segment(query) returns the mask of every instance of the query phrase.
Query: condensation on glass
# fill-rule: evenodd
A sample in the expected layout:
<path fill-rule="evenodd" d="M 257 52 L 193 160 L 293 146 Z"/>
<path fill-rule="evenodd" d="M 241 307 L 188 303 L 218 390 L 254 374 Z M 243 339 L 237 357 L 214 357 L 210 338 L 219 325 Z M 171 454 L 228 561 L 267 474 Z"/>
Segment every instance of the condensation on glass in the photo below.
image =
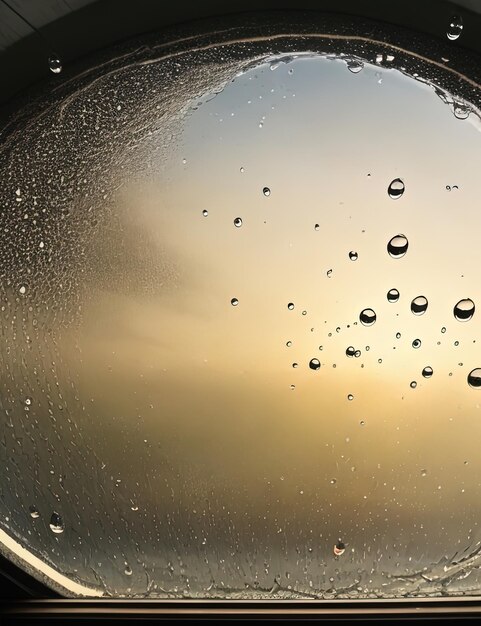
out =
<path fill-rule="evenodd" d="M 1 348 L 0 533 L 4 552 L 67 594 L 161 598 L 331 598 L 457 595 L 480 593 L 481 499 L 481 404 L 479 194 L 481 142 L 478 85 L 451 71 L 441 56 L 435 62 L 380 41 L 332 31 L 272 28 L 261 36 L 230 32 L 138 48 L 76 78 L 55 62 L 50 93 L 2 132 L 0 151 Z M 444 45 L 462 31 L 455 20 Z"/>

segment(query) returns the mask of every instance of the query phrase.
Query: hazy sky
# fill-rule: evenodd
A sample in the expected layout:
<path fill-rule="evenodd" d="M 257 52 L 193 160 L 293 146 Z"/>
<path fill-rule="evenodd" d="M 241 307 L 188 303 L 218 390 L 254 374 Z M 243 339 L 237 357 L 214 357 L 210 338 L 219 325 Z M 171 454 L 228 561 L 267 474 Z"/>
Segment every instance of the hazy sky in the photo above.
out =
<path fill-rule="evenodd" d="M 193 557 L 200 587 L 210 582 L 200 555 L 208 554 L 222 579 L 235 588 L 291 570 L 304 585 L 317 567 L 342 577 L 356 571 L 405 572 L 411 557 L 419 570 L 461 550 L 473 551 L 481 538 L 479 527 L 481 500 L 481 392 L 467 386 L 468 372 L 481 365 L 479 311 L 466 323 L 453 318 L 453 305 L 467 297 L 480 307 L 479 261 L 481 134 L 472 118 L 459 120 L 431 88 L 395 70 L 366 64 L 360 73 L 351 73 L 345 62 L 312 55 L 277 64 L 265 63 L 236 77 L 215 97 L 208 93 L 186 118 L 175 149 L 156 158 L 150 171 L 125 179 L 114 197 L 115 219 L 93 237 L 88 247 L 96 270 L 86 276 L 80 324 L 59 331 L 56 344 L 66 398 L 84 408 L 73 417 L 84 439 L 120 483 L 127 509 L 138 504 L 143 524 L 125 523 L 141 561 L 158 558 L 179 540 L 184 563 Z M 403 233 L 410 243 L 405 257 L 393 260 L 386 251 L 389 239 Z M 412 315 L 410 301 L 422 294 L 429 302 L 425 315 Z M 400 199 L 390 199 L 387 186 L 398 177 L 406 188 Z M 347 545 L 346 556 L 333 562 L 332 546 L 340 537 Z M 292 554 L 316 550 L 304 573 Z M 366 307 L 375 310 L 376 322 L 368 328 L 358 317 Z M 150 515 L 160 522 L 160 545 L 149 536 Z M 238 570 L 243 559 L 254 564 L 255 574 Z M 390 288 L 401 292 L 397 304 L 386 301 Z M 259 570 L 254 554 L 274 565 Z M 420 374 L 427 365 L 435 371 L 429 380 Z M 361 354 L 351 358 L 345 354 L 350 345 Z M 317 371 L 308 366 L 313 357 L 322 363 Z M 228 556 L 234 541 L 241 556 Z M 216 550 L 232 561 L 224 567 Z M 166 526 L 176 539 L 170 546 Z M 106 503 L 118 496 L 106 492 Z"/>

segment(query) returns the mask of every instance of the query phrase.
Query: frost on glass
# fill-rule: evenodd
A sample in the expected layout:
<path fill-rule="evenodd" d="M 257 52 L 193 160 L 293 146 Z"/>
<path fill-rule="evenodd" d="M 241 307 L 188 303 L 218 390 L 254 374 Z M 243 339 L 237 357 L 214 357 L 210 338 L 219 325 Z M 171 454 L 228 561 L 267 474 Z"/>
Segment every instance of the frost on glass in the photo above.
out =
<path fill-rule="evenodd" d="M 475 594 L 480 592 L 481 500 L 481 369 L 479 304 L 479 179 L 481 147 L 478 88 L 470 84 L 468 98 L 449 88 L 450 71 L 376 40 L 310 35 L 236 36 L 228 34 L 136 48 L 74 78 L 65 67 L 52 88 L 1 132 L 0 156 L 1 343 L 0 536 L 3 552 L 65 594 L 146 597 L 329 598 Z"/>

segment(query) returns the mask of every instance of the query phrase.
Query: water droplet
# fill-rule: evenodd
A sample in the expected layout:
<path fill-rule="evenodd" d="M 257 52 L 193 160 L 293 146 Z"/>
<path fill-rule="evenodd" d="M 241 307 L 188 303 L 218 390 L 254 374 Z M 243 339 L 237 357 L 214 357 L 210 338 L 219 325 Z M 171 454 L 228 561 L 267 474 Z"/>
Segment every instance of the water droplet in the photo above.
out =
<path fill-rule="evenodd" d="M 467 379 L 468 383 L 472 388 L 479 389 L 481 388 L 481 368 L 474 368 L 468 375 Z"/>
<path fill-rule="evenodd" d="M 422 477 L 426 477 L 428 472 L 427 471 L 426 469 L 422 469 L 421 471 L 421 475 Z"/>
<path fill-rule="evenodd" d="M 451 18 L 447 31 L 447 38 L 452 41 L 457 40 L 461 34 L 463 29 L 463 21 L 461 16 L 456 15 Z"/>
<path fill-rule="evenodd" d="M 468 118 L 471 112 L 471 108 L 467 105 L 462 103 L 456 102 L 458 103 L 454 103 L 453 107 L 453 111 L 454 115 L 457 119 L 464 120 Z"/>
<path fill-rule="evenodd" d="M 298 366 L 298 364 L 299 363 L 296 362 L 292 363 L 292 367 L 295 368 L 299 367 Z"/>
<path fill-rule="evenodd" d="M 429 366 L 427 366 L 423 368 L 422 372 L 422 376 L 425 378 L 430 378 L 433 374 L 433 368 Z"/>
<path fill-rule="evenodd" d="M 397 302 L 399 299 L 400 295 L 398 290 L 396 289 L 390 289 L 387 294 L 387 298 L 388 302 L 393 303 Z"/>
<path fill-rule="evenodd" d="M 237 298 L 232 298 L 231 301 L 231 305 L 233 306 L 237 306 L 239 302 Z"/>
<path fill-rule="evenodd" d="M 293 384 L 291 384 L 290 387 L 291 390 L 294 390 L 295 389 L 295 385 Z"/>
<path fill-rule="evenodd" d="M 287 307 L 289 310 L 293 310 L 294 308 L 294 303 L 290 302 L 292 303 L 288 303 Z"/>
<path fill-rule="evenodd" d="M 379 364 L 383 363 L 382 362 L 382 358 L 379 358 L 378 361 Z"/>
<path fill-rule="evenodd" d="M 396 333 L 396 337 L 397 339 L 401 338 L 401 333 L 399 332 Z"/>
<path fill-rule="evenodd" d="M 420 339 L 414 339 L 412 343 L 412 347 L 416 349 L 419 349 L 417 348 L 421 347 L 422 343 Z"/>
<path fill-rule="evenodd" d="M 326 272 L 327 277 L 330 278 L 331 278 L 332 274 L 332 271 L 334 270 L 330 269 Z"/>
<path fill-rule="evenodd" d="M 455 345 L 456 347 L 459 346 L 459 341 L 456 340 L 454 343 L 454 347 Z"/>
<path fill-rule="evenodd" d="M 365 309 L 360 313 L 359 318 L 360 322 L 365 326 L 371 326 L 375 323 L 377 318 L 376 314 L 372 309 L 368 308 L 366 309 Z"/>
<path fill-rule="evenodd" d="M 475 310 L 475 306 L 474 302 L 470 299 L 461 299 L 455 306 L 453 310 L 454 317 L 459 321 L 467 321 L 471 320 L 474 314 Z"/>
<path fill-rule="evenodd" d="M 315 230 L 318 231 L 320 227 L 320 225 L 316 223 L 314 227 Z"/>
<path fill-rule="evenodd" d="M 330 485 L 331 483 L 332 485 L 336 484 L 337 480 L 334 478 L 333 477 L 330 481 Z"/>
<path fill-rule="evenodd" d="M 422 296 L 418 296 L 412 300 L 411 305 L 411 310 L 413 314 L 417 315 L 421 315 L 425 313 L 428 307 L 428 301 L 426 297 Z"/>
<path fill-rule="evenodd" d="M 401 197 L 405 190 L 405 186 L 403 182 L 400 178 L 395 178 L 389 185 L 388 189 L 388 193 L 389 197 L 393 199 L 397 199 Z"/>
<path fill-rule="evenodd" d="M 345 544 L 341 541 L 339 540 L 334 546 L 333 551 L 335 556 L 341 556 L 345 551 Z"/>
<path fill-rule="evenodd" d="M 346 62 L 347 68 L 348 66 L 349 71 L 355 74 L 359 73 L 363 68 L 364 67 L 364 63 L 360 60 L 356 59 L 347 59 Z"/>
<path fill-rule="evenodd" d="M 36 519 L 40 517 L 40 514 L 38 510 L 35 506 L 34 507 L 33 505 L 29 507 L 29 511 L 31 518 Z"/>
<path fill-rule="evenodd" d="M 129 565 L 126 565 L 124 571 L 125 575 L 130 576 L 132 575 L 132 570 Z"/>
<path fill-rule="evenodd" d="M 349 253 L 349 257 L 351 261 L 356 261 L 358 258 L 358 253 L 354 251 L 350 251 Z"/>
<path fill-rule="evenodd" d="M 268 187 L 264 187 L 263 190 L 263 195 L 267 197 L 270 196 L 271 192 L 269 188 Z"/>
<path fill-rule="evenodd" d="M 350 402 L 351 401 L 354 399 L 354 396 L 351 394 L 348 394 L 347 398 Z"/>
<path fill-rule="evenodd" d="M 286 344 L 287 347 L 291 347 L 292 345 L 292 341 L 287 341 Z"/>
<path fill-rule="evenodd" d="M 60 60 L 58 56 L 56 55 L 51 55 L 48 60 L 48 62 L 49 68 L 52 73 L 57 74 L 61 73 L 62 69 L 62 65 Z"/>
<path fill-rule="evenodd" d="M 305 310 L 304 311 L 303 309 L 302 314 L 304 317 L 307 313 L 307 311 Z"/>
<path fill-rule="evenodd" d="M 240 228 L 242 225 L 242 219 L 239 217 L 238 217 L 234 219 L 234 225 L 238 228 Z"/>
<path fill-rule="evenodd" d="M 412 381 L 410 384 L 410 387 L 414 389 L 415 388 L 417 387 L 417 383 L 416 381 Z"/>
<path fill-rule="evenodd" d="M 19 289 L 19 293 L 23 295 L 26 293 L 26 287 L 25 285 L 21 285 Z"/>
<path fill-rule="evenodd" d="M 442 327 L 441 329 L 441 333 L 443 333 L 443 335 L 446 331 L 446 327 Z"/>
<path fill-rule="evenodd" d="M 240 167 L 240 172 L 243 173 L 244 173 L 245 170 L 244 167 Z"/>
<path fill-rule="evenodd" d="M 25 405 L 30 406 L 32 404 L 32 400 L 31 397 L 26 397 L 24 401 Z"/>
<path fill-rule="evenodd" d="M 209 216 L 208 215 L 208 210 L 204 209 L 202 212 L 202 215 L 205 217 Z"/>
<path fill-rule="evenodd" d="M 315 358 L 312 358 L 309 363 L 309 367 L 313 370 L 317 370 L 320 369 L 321 365 L 319 360 Z"/>
<path fill-rule="evenodd" d="M 354 357 L 355 353 L 355 349 L 353 346 L 349 346 L 346 350 L 346 355 L 349 357 Z"/>
<path fill-rule="evenodd" d="M 395 236 L 389 241 L 387 246 L 387 250 L 390 256 L 395 259 L 403 257 L 406 254 L 409 244 L 407 239 L 404 235 L 400 234 Z"/>
<path fill-rule="evenodd" d="M 361 356 L 361 352 L 360 350 L 356 350 L 354 355 L 357 359 L 358 358 Z"/>
<path fill-rule="evenodd" d="M 49 526 L 53 533 L 58 534 L 60 534 L 64 532 L 64 524 L 62 518 L 57 512 L 53 512 L 51 516 L 50 522 Z"/>

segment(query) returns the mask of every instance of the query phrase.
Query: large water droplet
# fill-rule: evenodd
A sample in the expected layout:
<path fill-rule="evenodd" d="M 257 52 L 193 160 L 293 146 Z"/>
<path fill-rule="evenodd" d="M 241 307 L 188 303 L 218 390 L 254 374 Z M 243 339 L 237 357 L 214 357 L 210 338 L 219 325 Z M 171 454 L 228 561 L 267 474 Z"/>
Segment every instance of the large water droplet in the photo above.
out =
<path fill-rule="evenodd" d="M 395 236 L 389 241 L 387 246 L 387 250 L 390 256 L 395 259 L 403 257 L 406 254 L 409 244 L 407 239 L 404 235 L 400 234 Z"/>
<path fill-rule="evenodd" d="M 467 379 L 468 383 L 472 388 L 479 389 L 481 388 L 481 368 L 474 368 L 468 375 Z"/>
<path fill-rule="evenodd" d="M 60 534 L 64 532 L 64 524 L 62 518 L 57 512 L 53 512 L 51 516 L 50 522 L 49 526 L 53 533 L 58 534 Z"/>
<path fill-rule="evenodd" d="M 451 18 L 447 31 L 447 38 L 452 41 L 457 40 L 461 34 L 463 29 L 463 21 L 461 16 L 456 15 Z"/>
<path fill-rule="evenodd" d="M 417 383 L 416 381 L 412 381 L 410 384 L 410 387 L 414 389 L 415 388 L 417 387 Z"/>
<path fill-rule="evenodd" d="M 393 303 L 397 302 L 399 299 L 400 295 L 398 290 L 396 289 L 390 289 L 387 294 L 387 298 L 388 302 Z"/>
<path fill-rule="evenodd" d="M 346 350 L 346 355 L 349 357 L 354 357 L 356 351 L 354 347 L 353 346 L 349 346 Z"/>
<path fill-rule="evenodd" d="M 264 187 L 263 190 L 263 195 L 267 197 L 270 196 L 271 192 L 269 188 L 268 187 Z"/>
<path fill-rule="evenodd" d="M 38 507 L 32 506 L 29 507 L 29 511 L 30 515 L 33 519 L 36 519 L 40 517 L 40 514 L 37 508 Z"/>
<path fill-rule="evenodd" d="M 349 253 L 349 257 L 351 261 L 356 261 L 358 258 L 358 253 L 354 251 L 350 251 Z"/>
<path fill-rule="evenodd" d="M 412 347 L 416 349 L 418 349 L 422 344 L 421 340 L 419 339 L 414 339 L 412 343 Z"/>
<path fill-rule="evenodd" d="M 206 217 L 208 216 L 208 210 L 204 209 L 202 212 L 203 216 Z"/>
<path fill-rule="evenodd" d="M 237 306 L 239 302 L 237 298 L 232 298 L 231 301 L 231 305 L 233 306 Z"/>
<path fill-rule="evenodd" d="M 429 366 L 427 366 L 423 368 L 422 372 L 422 376 L 425 378 L 430 378 L 433 374 L 433 368 Z"/>
<path fill-rule="evenodd" d="M 376 314 L 372 309 L 368 308 L 362 311 L 359 316 L 360 322 L 365 326 L 371 326 L 375 323 L 377 318 Z"/>
<path fill-rule="evenodd" d="M 364 63 L 360 60 L 356 59 L 349 59 L 345 61 L 349 70 L 350 71 L 355 74 L 359 73 L 363 68 L 364 67 Z"/>
<path fill-rule="evenodd" d="M 238 228 L 240 228 L 242 225 L 242 219 L 239 217 L 238 217 L 234 219 L 234 225 Z"/>
<path fill-rule="evenodd" d="M 350 402 L 351 401 L 354 399 L 354 396 L 351 394 L 348 394 L 347 398 Z"/>
<path fill-rule="evenodd" d="M 294 303 L 290 302 L 292 303 L 288 303 L 287 307 L 289 310 L 293 310 L 294 308 Z"/>
<path fill-rule="evenodd" d="M 461 299 L 455 306 L 453 310 L 454 317 L 459 321 L 467 321 L 471 320 L 474 314 L 475 310 L 475 306 L 474 302 L 470 299 Z"/>
<path fill-rule="evenodd" d="M 405 190 L 405 186 L 403 182 L 400 178 L 395 178 L 389 185 L 388 189 L 388 193 L 389 197 L 393 199 L 397 199 L 401 197 Z"/>
<path fill-rule="evenodd" d="M 471 112 L 471 108 L 467 105 L 462 103 L 456 102 L 453 105 L 453 111 L 454 115 L 457 119 L 464 120 L 468 118 Z"/>
<path fill-rule="evenodd" d="M 411 310 L 413 314 L 417 315 L 421 315 L 425 313 L 428 307 L 428 301 L 426 297 L 422 296 L 418 296 L 412 300 L 411 305 Z"/>
<path fill-rule="evenodd" d="M 62 65 L 60 60 L 58 56 L 56 55 L 51 55 L 48 60 L 48 63 L 50 71 L 55 74 L 59 74 L 62 70 Z"/>
<path fill-rule="evenodd" d="M 309 363 L 309 367 L 313 370 L 318 370 L 321 366 L 320 362 L 318 359 L 314 358 L 312 358 Z"/>

